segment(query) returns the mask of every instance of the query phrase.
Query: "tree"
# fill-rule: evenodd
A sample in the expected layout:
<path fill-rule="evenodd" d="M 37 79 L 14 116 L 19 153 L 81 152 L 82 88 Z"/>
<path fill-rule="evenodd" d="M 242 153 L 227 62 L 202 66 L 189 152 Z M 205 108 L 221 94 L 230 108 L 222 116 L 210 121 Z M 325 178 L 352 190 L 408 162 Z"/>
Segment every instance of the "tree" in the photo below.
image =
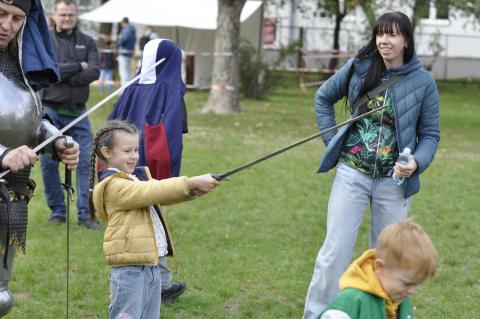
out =
<path fill-rule="evenodd" d="M 346 15 L 358 7 L 362 8 L 367 18 L 368 24 L 372 27 L 375 22 L 375 16 L 372 5 L 375 0 L 296 0 L 295 3 L 296 7 L 302 12 L 308 13 L 312 7 L 312 3 L 316 2 L 316 13 L 322 13 L 335 18 L 335 23 L 333 37 L 333 44 L 332 48 L 333 52 L 338 52 L 340 47 L 340 34 L 341 24 Z M 334 57 L 330 60 L 329 67 L 330 70 L 334 70 L 338 64 L 338 58 Z M 270 0 L 269 2 L 281 5 L 285 5 L 285 0 Z"/>
<path fill-rule="evenodd" d="M 371 26 L 375 21 L 373 10 L 371 6 L 372 0 L 318 0 L 317 5 L 319 10 L 323 10 L 335 16 L 335 24 L 333 38 L 333 52 L 338 52 L 340 47 L 340 30 L 342 21 L 345 17 L 347 15 L 357 7 L 360 6 L 363 10 L 367 17 L 367 20 Z M 338 64 L 338 58 L 335 57 L 330 60 L 329 68 L 333 73 L 336 68 Z"/>
<path fill-rule="evenodd" d="M 215 52 L 212 75 L 212 84 L 209 97 L 203 108 L 202 112 L 211 112 L 219 114 L 231 113 L 240 111 L 238 90 L 239 86 L 239 58 L 240 36 L 240 15 L 246 0 L 218 0 L 218 5 L 217 28 L 215 38 Z"/>
<path fill-rule="evenodd" d="M 478 2 L 478 0 L 448 0 L 448 3 L 453 7 L 461 11 L 465 14 L 471 14 L 475 17 L 477 22 L 480 20 L 480 6 Z M 443 1 L 441 0 L 435 0 L 438 1 Z M 445 1 L 447 0 L 442 0 Z"/>
<path fill-rule="evenodd" d="M 459 11 L 460 15 L 467 16 L 471 16 L 474 18 L 474 22 L 477 23 L 480 21 L 480 5 L 478 4 L 478 0 L 403 0 L 399 2 L 402 5 L 407 4 L 412 10 L 412 16 L 411 18 L 414 29 L 418 24 L 419 20 L 429 16 L 430 5 L 431 3 L 437 7 L 437 16 L 441 10 L 441 14 L 448 15 L 448 9 L 455 9 Z M 386 3 L 389 3 L 388 9 L 392 9 L 397 5 L 395 0 L 390 0 Z"/>

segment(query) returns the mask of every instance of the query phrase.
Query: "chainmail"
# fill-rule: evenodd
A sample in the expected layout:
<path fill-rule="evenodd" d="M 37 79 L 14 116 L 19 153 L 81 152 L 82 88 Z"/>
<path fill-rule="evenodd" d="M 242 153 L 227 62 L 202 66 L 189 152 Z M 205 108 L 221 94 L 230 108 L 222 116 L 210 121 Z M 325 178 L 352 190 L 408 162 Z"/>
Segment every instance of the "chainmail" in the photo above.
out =
<path fill-rule="evenodd" d="M 5 201 L 0 202 L 0 248 L 4 250 L 6 241 L 7 231 L 10 227 L 8 241 L 10 244 L 14 243 L 24 251 L 25 251 L 27 220 L 27 200 L 19 200 L 8 203 Z M 10 54 L 8 50 L 0 50 L 0 72 L 6 77 L 11 80 L 15 79 L 21 81 L 22 79 L 21 69 L 17 58 Z M 5 176 L 7 188 L 12 184 L 23 185 L 23 186 L 27 185 L 30 173 L 30 169 L 25 169 L 17 173 L 10 173 Z M 8 205 L 10 205 L 10 214 L 7 213 Z"/>
<path fill-rule="evenodd" d="M 21 69 L 18 60 L 15 56 L 11 55 L 8 50 L 2 49 L 4 50 L 0 50 L 0 73 L 4 75 L 7 78 L 11 80 L 15 79 L 21 81 L 23 81 L 23 76 L 22 78 Z"/>
<path fill-rule="evenodd" d="M 17 247 L 20 247 L 24 253 L 25 251 L 26 237 L 27 223 L 28 219 L 27 210 L 27 199 L 17 200 L 8 203 L 5 201 L 0 202 L 0 247 L 3 251 L 5 247 L 7 233 L 9 233 L 8 243 L 11 244 L 15 243 Z M 16 173 L 11 172 L 4 177 L 7 187 L 17 185 L 23 186 L 28 185 L 29 177 L 31 168 L 27 168 Z M 10 205 L 10 213 L 7 212 L 8 206 L 6 205 Z"/>

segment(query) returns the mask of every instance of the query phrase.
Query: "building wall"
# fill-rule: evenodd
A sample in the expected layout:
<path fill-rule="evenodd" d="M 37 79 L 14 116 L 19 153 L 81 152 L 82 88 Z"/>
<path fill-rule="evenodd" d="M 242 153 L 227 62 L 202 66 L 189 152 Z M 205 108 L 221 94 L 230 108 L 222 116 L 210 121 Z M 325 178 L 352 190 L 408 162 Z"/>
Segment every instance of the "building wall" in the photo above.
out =
<path fill-rule="evenodd" d="M 436 8 L 431 4 L 428 18 L 420 20 L 415 31 L 417 54 L 426 67 L 430 68 L 436 77 L 480 77 L 480 27 L 476 24 L 473 16 L 466 15 L 461 12 L 450 10 L 448 19 L 436 19 Z M 286 46 L 299 38 L 300 34 L 303 34 L 303 51 L 307 56 L 330 51 L 333 46 L 334 17 L 323 16 L 315 10 L 315 1 L 311 1 L 303 11 L 296 8 L 293 1 L 287 1 L 283 7 L 265 5 L 264 17 L 273 17 L 277 20 L 275 41 L 271 44 L 265 46 L 266 50 L 274 51 Z M 342 23 L 340 35 L 340 51 L 352 55 L 370 38 L 367 20 L 361 9 L 356 9 L 345 17 Z M 410 16 L 413 11 L 407 6 L 400 6 L 400 0 L 394 5 L 387 6 L 384 1 L 379 0 L 376 16 L 387 11 L 401 11 Z M 314 63 L 313 57 L 309 63 L 311 67 L 317 67 L 322 61 Z"/>

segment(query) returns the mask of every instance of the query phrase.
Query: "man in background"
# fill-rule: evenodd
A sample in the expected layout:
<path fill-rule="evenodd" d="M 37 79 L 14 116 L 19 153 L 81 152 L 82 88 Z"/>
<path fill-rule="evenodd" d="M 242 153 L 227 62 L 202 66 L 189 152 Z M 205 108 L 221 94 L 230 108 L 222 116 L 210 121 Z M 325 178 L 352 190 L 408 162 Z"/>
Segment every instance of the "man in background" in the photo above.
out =
<path fill-rule="evenodd" d="M 158 37 L 158 35 L 154 30 L 152 26 L 148 26 L 143 34 L 143 35 L 139 40 L 139 50 L 143 53 L 144 48 L 147 43 L 151 40 L 159 38 Z"/>
<path fill-rule="evenodd" d="M 121 27 L 122 27 L 119 38 L 118 59 L 119 73 L 122 86 L 129 82 L 132 77 L 132 61 L 134 53 L 136 40 L 136 29 L 129 23 L 129 19 L 126 17 L 124 17 L 121 22 Z"/>
<path fill-rule="evenodd" d="M 73 0 L 57 0 L 54 5 L 53 16 L 54 26 L 49 30 L 55 49 L 61 77 L 61 81 L 46 88 L 42 91 L 42 99 L 45 114 L 51 119 L 57 128 L 64 127 L 86 111 L 86 103 L 89 97 L 89 84 L 99 78 L 99 59 L 95 41 L 91 37 L 80 31 L 77 25 L 77 3 Z M 88 208 L 88 184 L 90 168 L 90 162 L 89 155 L 91 150 L 93 138 L 89 119 L 86 117 L 69 129 L 66 133 L 74 138 L 80 145 L 80 159 L 77 169 L 76 187 L 77 195 L 78 225 L 91 229 L 100 229 L 100 224 L 90 218 Z M 57 224 L 66 223 L 66 206 L 58 169 L 58 162 L 47 156 L 41 156 L 41 164 L 47 202 L 51 212 L 50 223 Z"/>

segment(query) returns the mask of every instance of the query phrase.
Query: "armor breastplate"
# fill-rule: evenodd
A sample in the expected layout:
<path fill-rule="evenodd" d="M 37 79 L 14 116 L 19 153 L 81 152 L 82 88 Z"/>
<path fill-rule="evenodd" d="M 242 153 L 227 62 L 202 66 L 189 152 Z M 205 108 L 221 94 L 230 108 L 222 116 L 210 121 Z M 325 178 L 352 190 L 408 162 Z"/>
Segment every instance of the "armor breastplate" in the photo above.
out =
<path fill-rule="evenodd" d="M 41 115 L 37 110 L 34 98 L 29 90 L 26 86 L 15 80 L 10 80 L 0 73 L 0 144 L 10 148 L 14 148 L 23 145 L 27 145 L 31 147 L 36 146 L 36 138 L 41 122 Z"/>

